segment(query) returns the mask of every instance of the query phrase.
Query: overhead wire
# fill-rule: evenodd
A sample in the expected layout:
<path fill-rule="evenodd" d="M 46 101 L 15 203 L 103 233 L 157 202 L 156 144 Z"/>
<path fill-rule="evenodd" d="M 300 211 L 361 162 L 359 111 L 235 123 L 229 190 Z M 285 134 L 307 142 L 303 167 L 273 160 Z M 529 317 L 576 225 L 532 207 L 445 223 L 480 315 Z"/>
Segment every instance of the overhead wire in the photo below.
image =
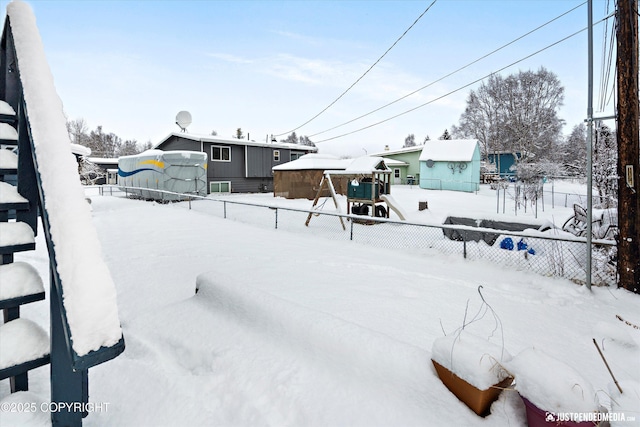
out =
<path fill-rule="evenodd" d="M 397 99 L 348 121 L 319 132 L 317 132 L 308 136 L 310 138 L 336 129 L 356 121 L 390 106 L 415 94 L 451 76 L 465 69 L 490 56 L 511 45 L 546 26 L 585 5 L 586 1 L 556 17 L 505 44 L 467 64 L 447 74 L 432 82 Z"/>
<path fill-rule="evenodd" d="M 511 67 L 542 52 L 563 42 L 585 31 L 588 27 L 587 27 L 575 32 L 553 43 L 526 56 L 503 67 L 484 76 L 457 88 L 445 94 L 412 108 L 387 118 L 374 123 L 346 133 L 322 140 L 313 142 L 316 144 L 337 139 L 346 136 L 374 127 L 392 120 L 421 108 L 453 94 L 459 91 L 475 84 L 493 75 Z M 596 25 L 610 17 L 606 17 L 594 24 Z"/>
<path fill-rule="evenodd" d="M 603 30 L 602 56 L 601 61 L 600 84 L 598 111 L 603 111 L 609 103 L 611 99 L 609 95 L 609 90 L 613 90 L 613 87 L 609 85 L 613 67 L 613 57 L 615 38 L 615 33 L 612 28 L 610 36 L 608 33 L 609 27 L 609 22 L 607 21 Z M 605 16 L 609 16 L 610 1 L 608 0 L 605 5 Z"/>
<path fill-rule="evenodd" d="M 331 107 L 347 93 L 379 63 L 396 45 L 416 24 L 430 9 L 435 4 L 437 0 L 433 0 L 431 4 L 427 7 L 391 46 L 351 85 L 326 107 L 310 119 L 304 123 L 289 131 L 274 135 L 276 137 L 285 135 L 295 131 L 306 125 L 317 118 Z"/>

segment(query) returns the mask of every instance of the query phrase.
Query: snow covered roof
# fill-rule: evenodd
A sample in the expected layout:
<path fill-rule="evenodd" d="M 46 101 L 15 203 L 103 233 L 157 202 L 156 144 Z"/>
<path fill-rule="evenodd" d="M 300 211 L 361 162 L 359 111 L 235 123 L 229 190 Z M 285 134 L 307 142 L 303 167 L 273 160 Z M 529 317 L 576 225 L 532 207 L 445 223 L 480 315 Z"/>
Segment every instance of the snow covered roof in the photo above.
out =
<path fill-rule="evenodd" d="M 332 155 L 311 153 L 300 157 L 299 159 L 276 166 L 272 168 L 274 171 L 291 170 L 325 170 L 335 174 L 341 173 L 348 174 L 369 174 L 375 171 L 386 172 L 391 172 L 387 165 L 387 160 L 380 157 L 364 156 L 354 159 L 341 159 Z M 399 166 L 406 164 L 403 162 L 391 160 L 391 163 Z"/>
<path fill-rule="evenodd" d="M 325 154 L 310 153 L 302 156 L 299 159 L 282 164 L 271 168 L 275 171 L 292 170 L 344 170 L 352 161 L 352 159 L 341 159 L 336 156 Z"/>
<path fill-rule="evenodd" d="M 422 145 L 415 145 L 417 146 L 408 147 L 404 147 L 400 149 L 392 150 L 387 150 L 377 153 L 373 153 L 372 156 L 384 157 L 388 155 L 399 154 L 404 153 L 408 153 L 412 152 L 421 151 L 423 147 Z"/>
<path fill-rule="evenodd" d="M 363 156 L 352 160 L 350 164 L 343 170 L 331 170 L 326 172 L 337 175 L 349 175 L 378 173 L 391 173 L 391 170 L 387 166 L 383 158 L 371 156 Z"/>
<path fill-rule="evenodd" d="M 384 163 L 388 166 L 396 166 L 394 167 L 403 166 L 408 166 L 408 163 L 404 162 L 400 160 L 389 158 L 383 157 Z"/>
<path fill-rule="evenodd" d="M 355 159 L 352 162 L 346 169 L 347 172 L 354 173 L 370 173 L 376 171 L 389 171 L 389 170 L 385 163 L 383 158 L 379 157 L 371 156 L 363 156 Z"/>
<path fill-rule="evenodd" d="M 93 163 L 100 164 L 105 164 L 117 165 L 118 163 L 118 158 L 108 158 L 92 157 L 88 157 L 87 160 Z"/>
<path fill-rule="evenodd" d="M 259 142 L 252 140 L 229 138 L 220 138 L 216 136 L 206 135 L 200 135 L 178 132 L 173 132 L 166 137 L 155 146 L 152 148 L 157 148 L 170 139 L 174 137 L 178 137 L 194 141 L 195 142 L 205 142 L 230 145 L 255 146 L 264 147 L 268 147 L 276 149 L 281 148 L 317 152 L 317 147 L 280 142 Z"/>
<path fill-rule="evenodd" d="M 462 140 L 447 140 L 427 141 L 422 147 L 422 152 L 419 158 L 420 161 L 432 160 L 435 161 L 468 161 L 472 160 L 475 151 L 478 144 L 478 140 L 472 139 L 464 139 Z"/>
<path fill-rule="evenodd" d="M 72 143 L 70 144 L 71 148 L 71 152 L 76 155 L 81 156 L 89 156 L 91 153 L 91 149 L 88 147 L 81 145 Z"/>

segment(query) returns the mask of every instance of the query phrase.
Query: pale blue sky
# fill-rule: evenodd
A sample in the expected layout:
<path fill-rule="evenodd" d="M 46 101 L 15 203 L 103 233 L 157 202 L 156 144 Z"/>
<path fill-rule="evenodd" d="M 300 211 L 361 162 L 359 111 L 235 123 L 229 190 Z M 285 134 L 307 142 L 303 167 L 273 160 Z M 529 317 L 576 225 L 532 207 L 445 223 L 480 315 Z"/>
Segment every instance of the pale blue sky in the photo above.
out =
<path fill-rule="evenodd" d="M 57 87 L 69 119 L 84 118 L 92 129 L 99 125 L 125 139 L 156 142 L 178 128 L 173 121 L 178 110 L 189 110 L 194 118 L 189 132 L 207 134 L 216 129 L 219 136 L 231 137 L 239 127 L 254 140 L 264 141 L 268 134 L 281 134 L 300 126 L 327 106 L 369 68 L 432 2 L 430 1 L 31 1 L 27 1 L 33 8 Z M 300 135 L 312 135 L 362 115 L 441 78 L 578 5 L 584 0 L 438 0 L 410 31 L 350 92 L 317 119 L 296 131 Z M 520 41 L 386 109 L 332 131 L 311 137 L 315 142 L 353 131 L 430 101 L 500 69 L 587 26 L 587 4 Z M 384 149 L 384 145 L 399 149 L 410 132 L 421 142 L 427 134 L 434 140 L 459 120 L 469 91 L 478 87 L 477 83 L 398 118 L 360 132 L 317 144 L 321 152 L 356 156 Z M 559 116 L 567 121 L 565 133 L 587 116 L 587 31 L 500 72 L 503 76 L 542 66 L 557 74 L 567 93 Z M 598 98 L 604 24 L 595 26 L 595 94 Z M 607 0 L 594 0 L 594 22 L 605 16 Z M 602 115 L 612 114 L 613 104 Z M 8 2 L 1 1 L 3 13 Z"/>

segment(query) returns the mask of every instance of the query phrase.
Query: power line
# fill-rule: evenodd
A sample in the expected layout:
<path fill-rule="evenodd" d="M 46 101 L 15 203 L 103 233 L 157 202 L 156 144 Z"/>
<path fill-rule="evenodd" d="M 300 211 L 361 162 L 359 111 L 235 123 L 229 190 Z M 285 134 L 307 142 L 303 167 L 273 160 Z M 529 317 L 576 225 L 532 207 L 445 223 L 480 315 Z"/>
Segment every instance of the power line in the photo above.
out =
<path fill-rule="evenodd" d="M 332 102 L 326 107 L 310 119 L 304 123 L 289 131 L 280 134 L 274 135 L 276 137 L 291 133 L 297 130 L 306 125 L 318 117 L 331 107 L 356 85 L 367 74 L 386 56 L 389 51 L 395 47 L 395 46 L 411 29 L 429 10 L 436 2 L 438 0 L 433 0 L 432 2 L 422 13 L 386 51 L 371 65 L 367 71 L 363 74 L 350 86 L 343 92 Z"/>
<path fill-rule="evenodd" d="M 609 103 L 611 99 L 609 92 L 613 93 L 614 89 L 614 85 L 610 85 L 610 79 L 613 67 L 613 54 L 615 42 L 615 32 L 613 27 L 610 35 L 608 34 L 609 24 L 608 20 L 604 27 L 603 32 L 602 57 L 601 62 L 600 89 L 598 107 L 599 105 L 599 111 L 603 111 Z M 609 14 L 610 1 L 607 1 L 605 7 L 605 16 L 610 17 L 616 13 Z"/>
<path fill-rule="evenodd" d="M 368 112 L 355 118 L 325 130 L 309 135 L 310 138 L 336 129 L 361 119 L 392 105 L 417 93 L 453 75 L 490 56 L 522 39 L 570 13 L 586 4 L 586 1 L 530 31 L 492 51 L 465 65 L 426 85 L 384 105 Z"/>
<path fill-rule="evenodd" d="M 493 72 L 464 85 L 447 93 L 422 104 L 388 118 L 355 130 L 353 131 L 315 142 L 316 144 L 340 138 L 346 136 L 371 128 L 399 117 L 414 111 L 460 91 L 461 90 L 473 85 L 489 77 L 494 74 L 498 73 L 538 54 L 571 38 L 585 31 L 588 28 L 586 27 L 537 51 L 509 64 Z M 595 24 L 597 24 L 609 18 L 605 18 Z"/>

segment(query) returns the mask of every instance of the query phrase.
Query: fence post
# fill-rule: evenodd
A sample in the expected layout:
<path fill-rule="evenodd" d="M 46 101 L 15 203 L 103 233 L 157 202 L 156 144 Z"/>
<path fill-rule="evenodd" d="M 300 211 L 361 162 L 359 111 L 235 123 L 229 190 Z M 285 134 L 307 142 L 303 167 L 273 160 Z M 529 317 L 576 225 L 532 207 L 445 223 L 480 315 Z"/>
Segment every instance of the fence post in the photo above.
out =
<path fill-rule="evenodd" d="M 226 201 L 224 201 L 223 204 L 223 218 L 225 219 L 227 218 L 227 214 Z"/>
<path fill-rule="evenodd" d="M 353 241 L 353 226 L 354 224 L 353 217 L 350 221 L 350 240 Z"/>
<path fill-rule="evenodd" d="M 276 206 L 275 211 L 275 229 L 278 229 L 278 209 Z"/>
<path fill-rule="evenodd" d="M 463 256 L 465 260 L 467 257 L 467 238 L 466 231 L 464 230 L 462 231 L 463 243 Z"/>

